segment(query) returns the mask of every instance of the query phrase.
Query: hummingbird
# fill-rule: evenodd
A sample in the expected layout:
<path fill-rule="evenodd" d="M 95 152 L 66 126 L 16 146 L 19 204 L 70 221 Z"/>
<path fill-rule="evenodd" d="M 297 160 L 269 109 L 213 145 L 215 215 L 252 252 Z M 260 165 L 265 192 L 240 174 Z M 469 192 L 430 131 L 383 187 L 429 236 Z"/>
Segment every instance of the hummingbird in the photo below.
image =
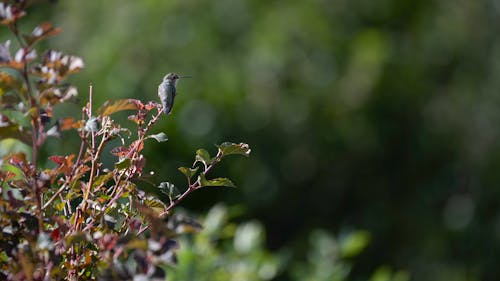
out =
<path fill-rule="evenodd" d="M 168 115 L 172 110 L 176 93 L 176 87 L 178 82 L 180 78 L 191 78 L 191 76 L 180 76 L 175 73 L 168 73 L 163 79 L 163 81 L 159 84 L 158 89 L 158 95 L 163 106 L 164 113 Z"/>

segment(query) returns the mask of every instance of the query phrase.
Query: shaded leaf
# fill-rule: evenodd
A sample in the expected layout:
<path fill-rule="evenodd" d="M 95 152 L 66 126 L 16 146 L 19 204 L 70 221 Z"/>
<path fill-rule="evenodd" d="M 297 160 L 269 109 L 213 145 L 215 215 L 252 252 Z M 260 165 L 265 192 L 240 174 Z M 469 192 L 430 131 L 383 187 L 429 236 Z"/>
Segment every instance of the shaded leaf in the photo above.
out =
<path fill-rule="evenodd" d="M 115 163 L 115 167 L 116 169 L 121 170 L 129 168 L 131 165 L 131 159 L 129 158 L 124 158 L 125 159 L 121 159 L 119 162 Z"/>
<path fill-rule="evenodd" d="M 189 179 L 191 179 L 197 172 L 199 167 L 193 168 L 195 169 L 191 168 L 183 167 L 179 167 L 178 170 L 182 173 Z"/>
<path fill-rule="evenodd" d="M 4 71 L 0 72 L 0 95 L 3 95 L 4 93 L 9 91 L 13 89 L 17 89 L 19 88 L 21 84 L 15 77 Z M 1 56 L 1 51 L 0 53 L 0 63 L 2 59 Z M 0 46 L 2 46 L 1 43 Z"/>
<path fill-rule="evenodd" d="M 180 196 L 180 192 L 179 191 L 175 186 L 175 185 L 169 182 L 161 182 L 159 186 L 158 187 L 160 191 L 161 192 L 166 195 L 171 199 L 169 200 L 173 200 Z"/>
<path fill-rule="evenodd" d="M 205 187 L 209 186 L 216 187 L 236 187 L 232 181 L 227 178 L 218 178 L 207 180 L 204 175 L 200 175 L 199 177 L 200 187 Z"/>
<path fill-rule="evenodd" d="M 13 138 L 21 141 L 26 144 L 31 145 L 32 143 L 31 135 L 29 131 L 25 130 L 26 129 L 21 126 L 13 123 L 7 122 L 2 122 L 2 124 L 0 124 L 0 139 L 2 139 Z"/>
<path fill-rule="evenodd" d="M 218 146 L 219 150 L 223 157 L 224 156 L 225 156 L 233 154 L 237 154 L 247 156 L 250 154 L 251 150 L 248 144 L 244 143 L 240 143 L 238 144 L 229 142 L 225 142 Z"/>
<path fill-rule="evenodd" d="M 148 248 L 148 244 L 147 241 L 148 240 L 135 238 L 136 239 L 132 239 L 125 244 L 125 246 L 127 249 L 131 249 L 135 250 L 140 249 L 145 250 Z"/>
<path fill-rule="evenodd" d="M 102 175 L 99 176 L 95 178 L 93 185 L 93 187 L 96 187 L 105 184 L 113 177 L 113 173 L 112 172 Z"/>
<path fill-rule="evenodd" d="M 102 116 L 109 115 L 110 115 L 117 112 L 127 110 L 138 110 L 142 104 L 140 101 L 133 99 L 120 99 L 122 100 L 112 101 L 108 101 L 98 110 L 99 114 L 104 115 Z"/>
<path fill-rule="evenodd" d="M 154 135 L 150 135 L 145 138 L 147 139 L 152 138 L 161 143 L 162 142 L 164 142 L 168 140 L 168 138 L 166 134 L 162 132 Z"/>
<path fill-rule="evenodd" d="M 169 229 L 170 229 L 174 230 L 177 234 L 190 233 L 195 233 L 200 231 L 204 228 L 203 227 L 200 223 L 193 219 L 185 215 L 179 214 L 175 214 L 171 217 L 170 217 L 167 224 Z"/>

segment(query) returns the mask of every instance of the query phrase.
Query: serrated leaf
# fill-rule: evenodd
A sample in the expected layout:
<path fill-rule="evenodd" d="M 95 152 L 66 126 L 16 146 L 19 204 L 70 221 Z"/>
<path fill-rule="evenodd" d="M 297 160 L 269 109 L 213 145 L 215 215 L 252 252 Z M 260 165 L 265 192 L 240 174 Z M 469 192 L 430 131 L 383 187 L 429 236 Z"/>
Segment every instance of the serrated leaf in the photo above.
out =
<path fill-rule="evenodd" d="M 122 100 L 111 101 L 107 101 L 98 111 L 102 116 L 110 115 L 117 112 L 127 110 L 135 110 L 139 109 L 142 104 L 139 100 L 131 99 L 120 99 Z"/>
<path fill-rule="evenodd" d="M 207 186 L 216 187 L 236 187 L 232 181 L 227 178 L 218 178 L 207 180 L 204 175 L 200 175 L 199 177 L 200 187 L 209 187 Z"/>
<path fill-rule="evenodd" d="M 162 132 L 157 134 L 151 135 L 150 135 L 146 137 L 147 139 L 152 138 L 161 143 L 162 142 L 164 142 L 168 140 L 168 138 L 166 134 Z"/>
<path fill-rule="evenodd" d="M 115 167 L 116 169 L 121 170 L 129 168 L 131 165 L 131 159 L 129 158 L 124 158 L 125 159 L 121 159 L 119 162 L 115 163 Z"/>
<path fill-rule="evenodd" d="M 200 167 L 193 168 L 195 169 L 191 168 L 183 167 L 179 167 L 178 170 L 182 173 L 189 179 L 191 179 L 197 172 L 199 168 Z"/>
<path fill-rule="evenodd" d="M 218 146 L 220 153 L 224 156 L 235 154 L 247 156 L 250 154 L 251 150 L 248 144 L 244 143 L 240 143 L 238 144 L 229 142 L 225 142 Z"/>
<path fill-rule="evenodd" d="M 199 149 L 196 151 L 195 162 L 195 163 L 200 162 L 205 166 L 205 170 L 212 161 L 209 152 L 204 149 Z"/>

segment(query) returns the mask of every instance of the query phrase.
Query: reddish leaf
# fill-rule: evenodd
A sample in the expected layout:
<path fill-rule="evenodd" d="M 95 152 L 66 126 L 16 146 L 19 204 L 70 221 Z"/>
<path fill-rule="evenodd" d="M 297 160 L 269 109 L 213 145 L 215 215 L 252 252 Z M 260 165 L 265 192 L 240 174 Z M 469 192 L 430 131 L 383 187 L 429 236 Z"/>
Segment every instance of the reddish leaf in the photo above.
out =
<path fill-rule="evenodd" d="M 149 111 L 155 108 L 158 108 L 159 104 L 157 102 L 151 101 L 149 102 L 145 105 L 145 109 L 148 111 Z"/>
<path fill-rule="evenodd" d="M 139 140 L 134 141 L 131 145 L 131 149 L 135 149 L 136 152 L 140 152 L 144 147 L 144 142 Z"/>
<path fill-rule="evenodd" d="M 75 126 L 74 118 L 70 117 L 66 117 L 58 120 L 59 128 L 62 131 L 68 130 L 72 128 L 73 128 L 74 124 Z"/>
<path fill-rule="evenodd" d="M 110 115 L 117 112 L 125 110 L 137 110 L 143 107 L 142 103 L 140 101 L 133 99 L 120 99 L 122 100 L 112 101 L 108 101 L 98 110 L 99 114 L 104 115 L 102 116 Z"/>
<path fill-rule="evenodd" d="M 47 22 L 41 24 L 34 29 L 30 35 L 23 35 L 23 36 L 26 41 L 28 45 L 31 45 L 37 41 L 41 40 L 47 37 L 52 36 L 59 34 L 62 30 L 61 28 L 54 28 L 51 23 Z"/>
<path fill-rule="evenodd" d="M 51 232 L 50 237 L 55 241 L 59 241 L 61 238 L 60 228 L 57 228 L 55 229 Z"/>
<path fill-rule="evenodd" d="M 111 153 L 116 156 L 121 157 L 125 156 L 129 153 L 130 149 L 123 146 L 118 146 L 120 147 L 116 147 L 111 150 Z"/>
<path fill-rule="evenodd" d="M 58 165 L 62 165 L 64 163 L 65 157 L 66 156 L 52 156 L 48 157 L 49 159 L 50 160 L 57 164 Z"/>
<path fill-rule="evenodd" d="M 144 122 L 144 120 L 141 120 L 138 115 L 130 115 L 129 117 L 128 115 L 128 120 L 129 120 L 137 124 L 141 123 L 141 121 Z"/>
<path fill-rule="evenodd" d="M 81 129 L 83 127 L 84 123 L 84 121 L 82 120 L 78 120 L 78 121 L 72 124 L 72 128 L 77 129 Z"/>

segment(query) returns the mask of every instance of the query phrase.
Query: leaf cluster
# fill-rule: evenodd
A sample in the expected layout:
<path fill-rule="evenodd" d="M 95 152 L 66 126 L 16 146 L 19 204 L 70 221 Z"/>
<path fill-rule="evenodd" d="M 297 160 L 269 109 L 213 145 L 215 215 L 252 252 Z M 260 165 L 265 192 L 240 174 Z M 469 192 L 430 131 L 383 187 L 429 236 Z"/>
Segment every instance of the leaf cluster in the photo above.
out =
<path fill-rule="evenodd" d="M 166 278 L 162 267 L 176 263 L 177 236 L 183 233 L 197 232 L 203 227 L 193 219 L 173 212 L 174 208 L 193 191 L 208 186 L 234 186 L 231 180 L 224 178 L 211 178 L 208 173 L 227 155 L 238 154 L 246 156 L 251 152 L 247 144 L 224 143 L 218 146 L 218 153 L 212 158 L 206 150 L 198 149 L 192 168 L 178 168 L 187 177 L 187 186 L 182 193 L 172 184 L 166 181 L 156 185 L 159 192 L 169 198 L 166 202 L 138 188 L 139 182 L 143 182 L 146 159 L 142 151 L 150 141 L 165 142 L 168 138 L 164 132 L 152 133 L 153 125 L 164 115 L 162 105 L 154 101 L 145 102 L 135 99 L 109 101 L 95 110 L 92 103 L 93 89 L 89 86 L 89 100 L 83 108 L 80 120 L 65 117 L 53 120 L 53 106 L 75 100 L 78 90 L 67 82 L 67 78 L 84 67 L 83 59 L 50 49 L 38 56 L 37 43 L 60 33 L 61 29 L 46 23 L 39 24 L 28 34 L 18 29 L 18 20 L 27 14 L 26 9 L 29 3 L 25 1 L 0 2 L 0 23 L 12 32 L 18 50 L 12 56 L 10 40 L 0 44 L 0 138 L 26 143 L 32 147 L 31 157 L 21 152 L 4 155 L 0 161 L 0 280 L 143 280 L 160 280 Z M 49 155 L 53 167 L 39 167 L 39 151 L 49 138 L 61 137 L 71 131 L 77 134 L 81 140 L 79 150 L 67 155 Z M 113 118 L 115 112 L 130 111 L 131 128 L 122 125 Z M 106 167 L 101 159 L 108 156 L 104 151 L 107 146 L 115 158 L 113 167 Z"/>

